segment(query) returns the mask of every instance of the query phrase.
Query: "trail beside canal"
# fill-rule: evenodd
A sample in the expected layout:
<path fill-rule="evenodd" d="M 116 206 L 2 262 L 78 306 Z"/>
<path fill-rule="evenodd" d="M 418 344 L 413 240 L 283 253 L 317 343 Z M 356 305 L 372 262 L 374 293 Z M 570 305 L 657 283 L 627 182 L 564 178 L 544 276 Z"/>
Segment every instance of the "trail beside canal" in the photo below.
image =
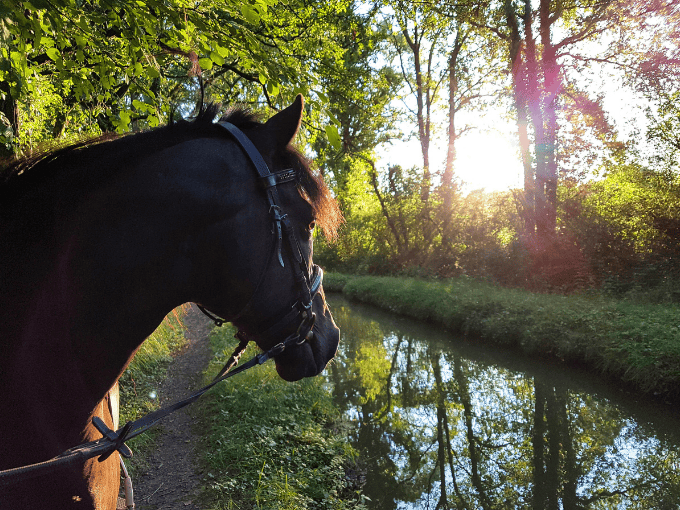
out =
<path fill-rule="evenodd" d="M 145 473 L 133 480 L 136 505 L 137 510 L 201 510 L 197 502 L 201 486 L 201 480 L 196 449 L 199 445 L 199 437 L 194 427 L 197 409 L 190 406 L 176 412 L 163 420 L 161 433 L 155 449 L 147 456 L 148 469 Z M 176 354 L 158 391 L 161 406 L 168 405 L 185 397 L 202 384 L 202 373 L 212 356 L 209 346 L 208 337 L 213 325 L 193 304 L 182 321 L 186 328 L 185 336 L 187 340 L 186 346 Z"/>

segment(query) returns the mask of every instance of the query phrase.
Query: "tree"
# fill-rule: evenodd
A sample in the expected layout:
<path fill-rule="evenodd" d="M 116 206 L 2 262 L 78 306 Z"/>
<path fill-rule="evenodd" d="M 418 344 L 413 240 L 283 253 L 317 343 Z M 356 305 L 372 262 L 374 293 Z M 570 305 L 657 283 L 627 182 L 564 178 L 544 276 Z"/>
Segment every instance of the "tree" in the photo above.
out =
<path fill-rule="evenodd" d="M 392 38 L 393 49 L 396 53 L 402 75 L 408 90 L 404 103 L 417 126 L 417 137 L 420 143 L 423 161 L 421 191 L 422 201 L 427 202 L 432 184 L 432 174 L 429 151 L 432 134 L 432 115 L 443 83 L 447 75 L 447 69 L 443 62 L 444 43 L 449 32 L 448 21 L 436 11 L 426 4 L 420 4 L 408 1 L 399 0 L 396 4 L 392 4 L 395 29 Z M 415 102 L 415 109 L 408 105 L 409 95 Z"/>
<path fill-rule="evenodd" d="M 677 174 L 680 164 L 680 90 L 662 95 L 655 113 L 651 108 L 647 110 L 647 116 L 649 123 L 646 135 L 647 141 L 655 148 L 655 153 L 652 159 L 659 166 L 661 171 L 666 173 Z"/>
<path fill-rule="evenodd" d="M 243 93 L 238 99 L 260 102 L 274 108 L 299 92 L 305 94 L 313 106 L 325 106 L 322 94 L 316 87 L 321 61 L 341 53 L 328 20 L 348 6 L 341 0 L 317 5 L 318 10 L 298 2 L 279 4 L 274 0 L 235 1 L 231 0 L 211 0 L 193 5 L 180 0 L 114 1 L 35 0 L 0 4 L 0 110 L 5 128 L 2 140 L 6 151 L 14 152 L 20 149 L 21 124 L 28 106 L 46 92 L 59 99 L 55 114 L 43 120 L 40 132 L 31 132 L 31 140 L 56 138 L 68 132 L 77 134 L 81 126 L 74 126 L 68 115 L 82 111 L 101 130 L 141 128 L 167 121 L 175 109 L 189 114 L 200 93 L 196 77 L 202 76 L 209 93 L 211 88 L 230 83 Z M 236 96 L 230 93 L 226 99 L 233 100 Z"/>
<path fill-rule="evenodd" d="M 560 3 L 542 0 L 535 4 L 528 1 L 505 0 L 500 6 L 485 3 L 474 23 L 478 27 L 489 31 L 506 42 L 508 63 L 512 78 L 513 97 L 522 157 L 525 170 L 524 215 L 526 232 L 547 236 L 556 230 L 557 184 L 562 146 L 566 153 L 574 148 L 561 143 L 571 122 L 593 119 L 584 125 L 597 136 L 605 136 L 614 149 L 621 149 L 602 114 L 601 97 L 588 96 L 579 85 L 579 78 L 589 66 L 602 65 L 636 76 L 655 58 L 637 49 L 640 22 L 663 12 L 667 5 L 608 0 L 594 0 Z M 584 115 L 564 116 L 569 112 L 581 111 Z M 589 51 L 589 45 L 597 47 L 597 51 Z M 667 58 L 661 60 L 665 65 L 669 62 Z"/>
<path fill-rule="evenodd" d="M 449 36 L 443 45 L 446 56 L 448 83 L 448 104 L 447 155 L 444 169 L 441 175 L 440 193 L 443 197 L 445 215 L 450 211 L 456 187 L 455 165 L 458 139 L 475 127 L 470 124 L 460 126 L 458 118 L 461 113 L 467 111 L 483 111 L 489 101 L 496 101 L 504 90 L 500 45 L 492 36 L 477 29 L 470 24 L 478 8 L 475 4 L 464 2 L 439 2 L 430 6 L 437 14 L 447 19 Z"/>

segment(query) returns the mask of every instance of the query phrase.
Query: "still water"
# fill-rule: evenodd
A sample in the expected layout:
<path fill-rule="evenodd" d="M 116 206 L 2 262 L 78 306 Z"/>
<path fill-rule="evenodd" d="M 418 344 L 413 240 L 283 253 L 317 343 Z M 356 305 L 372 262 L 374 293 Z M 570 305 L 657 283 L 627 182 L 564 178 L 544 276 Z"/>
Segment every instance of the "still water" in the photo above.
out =
<path fill-rule="evenodd" d="M 633 397 L 585 373 L 527 359 L 497 347 L 475 343 L 436 328 L 352 302 L 333 294 L 327 296 L 342 335 L 339 356 L 327 371 L 327 379 L 349 423 L 345 432 L 360 455 L 359 476 L 366 479 L 363 491 L 373 509 L 595 509 L 680 509 L 680 414 L 673 405 Z"/>

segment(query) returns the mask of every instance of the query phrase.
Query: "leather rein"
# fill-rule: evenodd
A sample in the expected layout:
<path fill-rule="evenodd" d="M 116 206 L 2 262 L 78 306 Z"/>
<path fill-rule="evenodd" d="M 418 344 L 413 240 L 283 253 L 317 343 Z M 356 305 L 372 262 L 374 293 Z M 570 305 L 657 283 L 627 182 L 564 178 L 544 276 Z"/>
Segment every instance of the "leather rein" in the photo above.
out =
<path fill-rule="evenodd" d="M 240 312 L 229 320 L 235 320 L 244 314 L 252 305 L 271 263 L 272 255 L 276 254 L 279 264 L 285 268 L 282 252 L 283 239 L 285 235 L 293 261 L 291 265 L 295 283 L 299 291 L 298 298 L 286 315 L 265 331 L 250 335 L 241 329 L 235 336 L 241 341 L 225 365 L 210 383 L 184 399 L 127 424 L 116 431 L 110 430 L 101 419 L 94 416 L 91 423 L 103 434 L 101 439 L 82 444 L 67 450 L 50 460 L 36 464 L 0 471 L 0 487 L 45 474 L 70 464 L 97 457 L 100 463 L 117 450 L 122 457 L 130 458 L 133 454 L 125 442 L 145 432 L 164 417 L 194 402 L 215 385 L 226 379 L 275 357 L 289 347 L 296 346 L 313 339 L 313 328 L 316 317 L 312 310 L 312 304 L 322 284 L 323 270 L 314 263 L 311 268 L 311 274 L 290 220 L 280 207 L 277 185 L 296 180 L 295 170 L 291 168 L 272 173 L 257 149 L 241 130 L 226 121 L 218 124 L 226 129 L 238 143 L 252 162 L 265 188 L 273 223 L 274 248 L 250 300 Z M 296 318 L 300 321 L 295 331 L 266 352 L 259 353 L 247 362 L 232 370 L 250 341 L 258 337 L 271 336 L 290 325 Z M 227 322 L 198 304 L 200 310 L 219 326 Z"/>

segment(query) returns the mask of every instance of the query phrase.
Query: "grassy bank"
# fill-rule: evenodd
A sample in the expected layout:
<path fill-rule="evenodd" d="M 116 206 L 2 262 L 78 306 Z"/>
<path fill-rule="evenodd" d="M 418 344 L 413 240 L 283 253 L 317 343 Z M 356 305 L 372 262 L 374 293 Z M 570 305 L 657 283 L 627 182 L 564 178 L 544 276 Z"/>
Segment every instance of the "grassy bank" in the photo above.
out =
<path fill-rule="evenodd" d="M 339 416 L 321 377 L 288 384 L 277 376 L 273 363 L 269 362 L 238 375 L 212 390 L 203 404 L 205 445 L 200 449 L 204 452 L 206 491 L 206 502 L 203 507 L 213 509 L 335 509 L 362 508 L 361 497 L 344 471 L 353 456 L 353 451 L 336 428 Z M 211 343 L 216 356 L 206 373 L 210 378 L 222 367 L 235 344 L 232 326 L 227 325 L 212 332 Z M 244 360 L 255 354 L 256 349 L 251 346 L 244 355 Z"/>
<path fill-rule="evenodd" d="M 185 344 L 184 329 L 180 323 L 181 317 L 171 314 L 164 321 L 142 345 L 119 381 L 120 385 L 120 424 L 137 419 L 158 408 L 158 399 L 157 390 L 167 371 L 168 366 L 172 360 L 172 354 L 177 351 Z M 158 426 L 128 442 L 134 453 L 134 457 L 127 463 L 134 476 L 136 471 L 145 468 L 144 453 L 155 444 L 155 440 L 159 432 Z"/>
<path fill-rule="evenodd" d="M 326 274 L 323 287 L 329 291 L 340 291 L 352 298 L 404 315 L 442 325 L 454 331 L 492 342 L 514 346 L 531 355 L 551 355 L 569 362 L 582 364 L 607 376 L 623 381 L 641 391 L 675 399 L 680 398 L 680 306 L 674 305 L 639 304 L 594 295 L 570 296 L 538 294 L 495 286 L 467 278 L 433 281 L 405 278 L 375 277 L 354 277 L 338 274 Z"/>

